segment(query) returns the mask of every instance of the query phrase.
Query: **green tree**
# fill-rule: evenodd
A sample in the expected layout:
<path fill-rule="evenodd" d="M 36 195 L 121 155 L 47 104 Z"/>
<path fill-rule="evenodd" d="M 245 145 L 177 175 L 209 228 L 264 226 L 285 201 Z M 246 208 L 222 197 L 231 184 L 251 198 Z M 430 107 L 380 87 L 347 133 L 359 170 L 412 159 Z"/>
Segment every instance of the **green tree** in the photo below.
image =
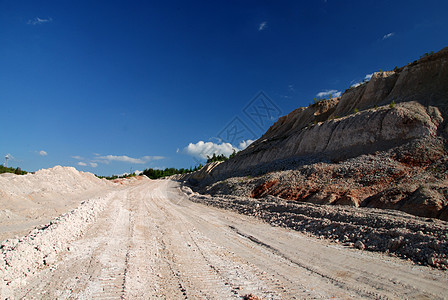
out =
<path fill-rule="evenodd" d="M 217 155 L 214 153 L 212 157 L 208 156 L 207 157 L 207 163 L 209 163 L 219 161 L 226 161 L 230 158 L 227 157 L 223 154 Z"/>
<path fill-rule="evenodd" d="M 389 105 L 389 106 L 391 109 L 395 107 L 395 102 L 393 99 L 390 104 Z"/>
<path fill-rule="evenodd" d="M 234 158 L 237 153 L 235 149 L 233 149 L 233 153 L 229 156 L 229 159 L 233 158 L 233 156 Z"/>

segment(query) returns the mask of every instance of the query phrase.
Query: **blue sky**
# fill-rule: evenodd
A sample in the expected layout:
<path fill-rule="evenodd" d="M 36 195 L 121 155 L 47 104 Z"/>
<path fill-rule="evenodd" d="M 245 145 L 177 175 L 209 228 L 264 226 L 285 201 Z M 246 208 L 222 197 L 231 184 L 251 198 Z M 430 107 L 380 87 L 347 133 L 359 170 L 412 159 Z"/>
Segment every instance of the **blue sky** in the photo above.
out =
<path fill-rule="evenodd" d="M 11 155 L 8 165 L 32 171 L 57 165 L 73 166 L 80 170 L 104 175 L 117 174 L 146 168 L 185 167 L 195 166 L 206 154 L 216 151 L 229 154 L 233 148 L 241 149 L 258 137 L 280 116 L 309 103 L 316 95 L 338 94 L 374 71 L 392 69 L 417 59 L 426 52 L 439 50 L 448 45 L 448 1 L 338 1 L 334 0 L 292 1 L 42 1 L 0 0 L 0 155 Z"/>

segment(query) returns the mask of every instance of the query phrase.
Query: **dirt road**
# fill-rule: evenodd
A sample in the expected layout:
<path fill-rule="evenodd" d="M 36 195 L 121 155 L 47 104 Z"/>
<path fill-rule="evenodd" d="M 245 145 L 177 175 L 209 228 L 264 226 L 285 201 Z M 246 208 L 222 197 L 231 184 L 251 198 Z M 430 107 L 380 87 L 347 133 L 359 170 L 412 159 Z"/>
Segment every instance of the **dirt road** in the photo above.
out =
<path fill-rule="evenodd" d="M 295 231 L 271 226 L 256 219 L 219 209 L 191 202 L 180 191 L 177 183 L 170 181 L 146 181 L 115 191 L 106 208 L 82 237 L 69 245 L 68 250 L 61 253 L 56 262 L 28 278 L 25 284 L 15 289 L 14 298 L 41 299 L 154 299 L 240 299 L 245 295 L 252 294 L 264 299 L 344 298 L 390 298 L 394 299 L 415 298 L 448 298 L 448 276 L 446 272 L 415 265 L 409 262 L 379 254 L 350 249 L 320 240 L 313 239 Z"/>

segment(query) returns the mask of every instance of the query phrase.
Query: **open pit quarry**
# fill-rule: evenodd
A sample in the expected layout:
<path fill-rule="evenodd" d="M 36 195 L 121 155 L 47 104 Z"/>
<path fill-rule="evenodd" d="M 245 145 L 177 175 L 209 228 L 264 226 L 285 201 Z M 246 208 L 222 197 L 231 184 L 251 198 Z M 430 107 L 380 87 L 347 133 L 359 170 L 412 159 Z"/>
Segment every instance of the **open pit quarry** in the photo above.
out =
<path fill-rule="evenodd" d="M 448 48 L 391 71 L 374 73 L 370 81 L 348 89 L 341 97 L 324 100 L 296 110 L 278 120 L 262 137 L 227 161 L 207 164 L 201 171 L 160 180 L 151 180 L 144 176 L 108 181 L 69 167 L 56 167 L 25 175 L 0 174 L 0 294 L 2 299 L 372 299 L 447 299 L 448 292 Z"/>

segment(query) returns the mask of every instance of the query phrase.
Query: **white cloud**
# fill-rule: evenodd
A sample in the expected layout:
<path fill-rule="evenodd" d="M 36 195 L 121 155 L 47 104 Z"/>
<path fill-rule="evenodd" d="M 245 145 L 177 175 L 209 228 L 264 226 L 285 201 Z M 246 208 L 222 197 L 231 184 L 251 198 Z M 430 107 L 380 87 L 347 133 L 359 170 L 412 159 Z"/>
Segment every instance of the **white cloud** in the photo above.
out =
<path fill-rule="evenodd" d="M 364 81 L 369 81 L 373 75 L 373 73 L 369 74 L 367 74 L 364 79 Z"/>
<path fill-rule="evenodd" d="M 77 165 L 82 166 L 87 166 L 87 164 L 83 162 L 78 162 Z"/>
<path fill-rule="evenodd" d="M 217 143 L 200 141 L 196 143 L 189 143 L 189 145 L 183 149 L 183 152 L 196 157 L 203 159 L 207 159 L 207 156 L 211 156 L 214 154 L 218 155 L 222 154 L 228 157 L 235 151 L 245 150 L 249 145 L 255 141 L 251 140 L 246 140 L 241 142 L 240 143 L 238 148 L 229 143 Z"/>
<path fill-rule="evenodd" d="M 77 160 L 83 160 L 83 157 L 79 156 L 75 155 L 77 156 L 70 156 L 73 158 Z"/>
<path fill-rule="evenodd" d="M 92 163 L 89 163 L 90 166 L 94 168 L 95 168 L 99 165 L 96 163 L 90 162 Z"/>
<path fill-rule="evenodd" d="M 136 170 L 136 171 L 131 172 L 138 176 L 139 175 L 143 173 L 143 171 Z M 125 172 L 123 173 L 118 175 L 119 177 L 131 175 L 131 173 Z M 156 168 L 151 168 L 154 169 Z"/>
<path fill-rule="evenodd" d="M 364 83 L 369 81 L 373 75 L 373 73 L 369 74 L 366 74 L 363 81 L 361 82 L 357 82 L 351 85 L 350 87 L 353 88 L 357 87 Z"/>
<path fill-rule="evenodd" d="M 124 162 L 136 164 L 144 164 L 150 161 L 159 160 L 165 158 L 162 156 L 146 156 L 139 158 L 134 158 L 124 155 L 119 156 L 111 155 L 108 155 L 104 156 L 98 156 L 97 158 L 99 162 L 105 163 L 109 163 L 113 161 Z"/>
<path fill-rule="evenodd" d="M 239 150 L 243 150 L 247 148 L 248 146 L 254 142 L 254 140 L 251 140 L 250 139 L 240 142 L 239 146 Z"/>
<path fill-rule="evenodd" d="M 260 22 L 258 29 L 258 31 L 262 31 L 266 29 L 267 27 L 267 22 L 265 21 L 261 23 Z"/>
<path fill-rule="evenodd" d="M 396 34 L 394 32 L 390 32 L 392 33 L 389 33 L 385 35 L 384 35 L 382 39 L 384 40 L 390 38 Z"/>
<path fill-rule="evenodd" d="M 326 90 L 322 92 L 319 92 L 316 96 L 320 98 L 324 98 L 331 95 L 333 97 L 339 97 L 341 94 L 341 92 L 336 90 Z"/>
<path fill-rule="evenodd" d="M 218 155 L 221 154 L 228 156 L 232 154 L 234 150 L 239 150 L 235 147 L 234 147 L 229 143 L 224 143 L 218 144 L 211 142 L 200 141 L 195 144 L 191 143 L 186 147 L 184 148 L 184 152 L 190 155 L 198 157 L 203 159 L 207 159 L 207 156 L 211 156 L 214 154 Z"/>
<path fill-rule="evenodd" d="M 47 152 L 43 150 L 41 150 L 40 152 L 39 150 L 39 155 L 42 156 L 47 156 Z"/>
<path fill-rule="evenodd" d="M 38 25 L 47 23 L 52 22 L 52 18 L 46 18 L 48 19 L 36 17 L 35 18 L 28 20 L 27 24 L 34 25 Z"/>

